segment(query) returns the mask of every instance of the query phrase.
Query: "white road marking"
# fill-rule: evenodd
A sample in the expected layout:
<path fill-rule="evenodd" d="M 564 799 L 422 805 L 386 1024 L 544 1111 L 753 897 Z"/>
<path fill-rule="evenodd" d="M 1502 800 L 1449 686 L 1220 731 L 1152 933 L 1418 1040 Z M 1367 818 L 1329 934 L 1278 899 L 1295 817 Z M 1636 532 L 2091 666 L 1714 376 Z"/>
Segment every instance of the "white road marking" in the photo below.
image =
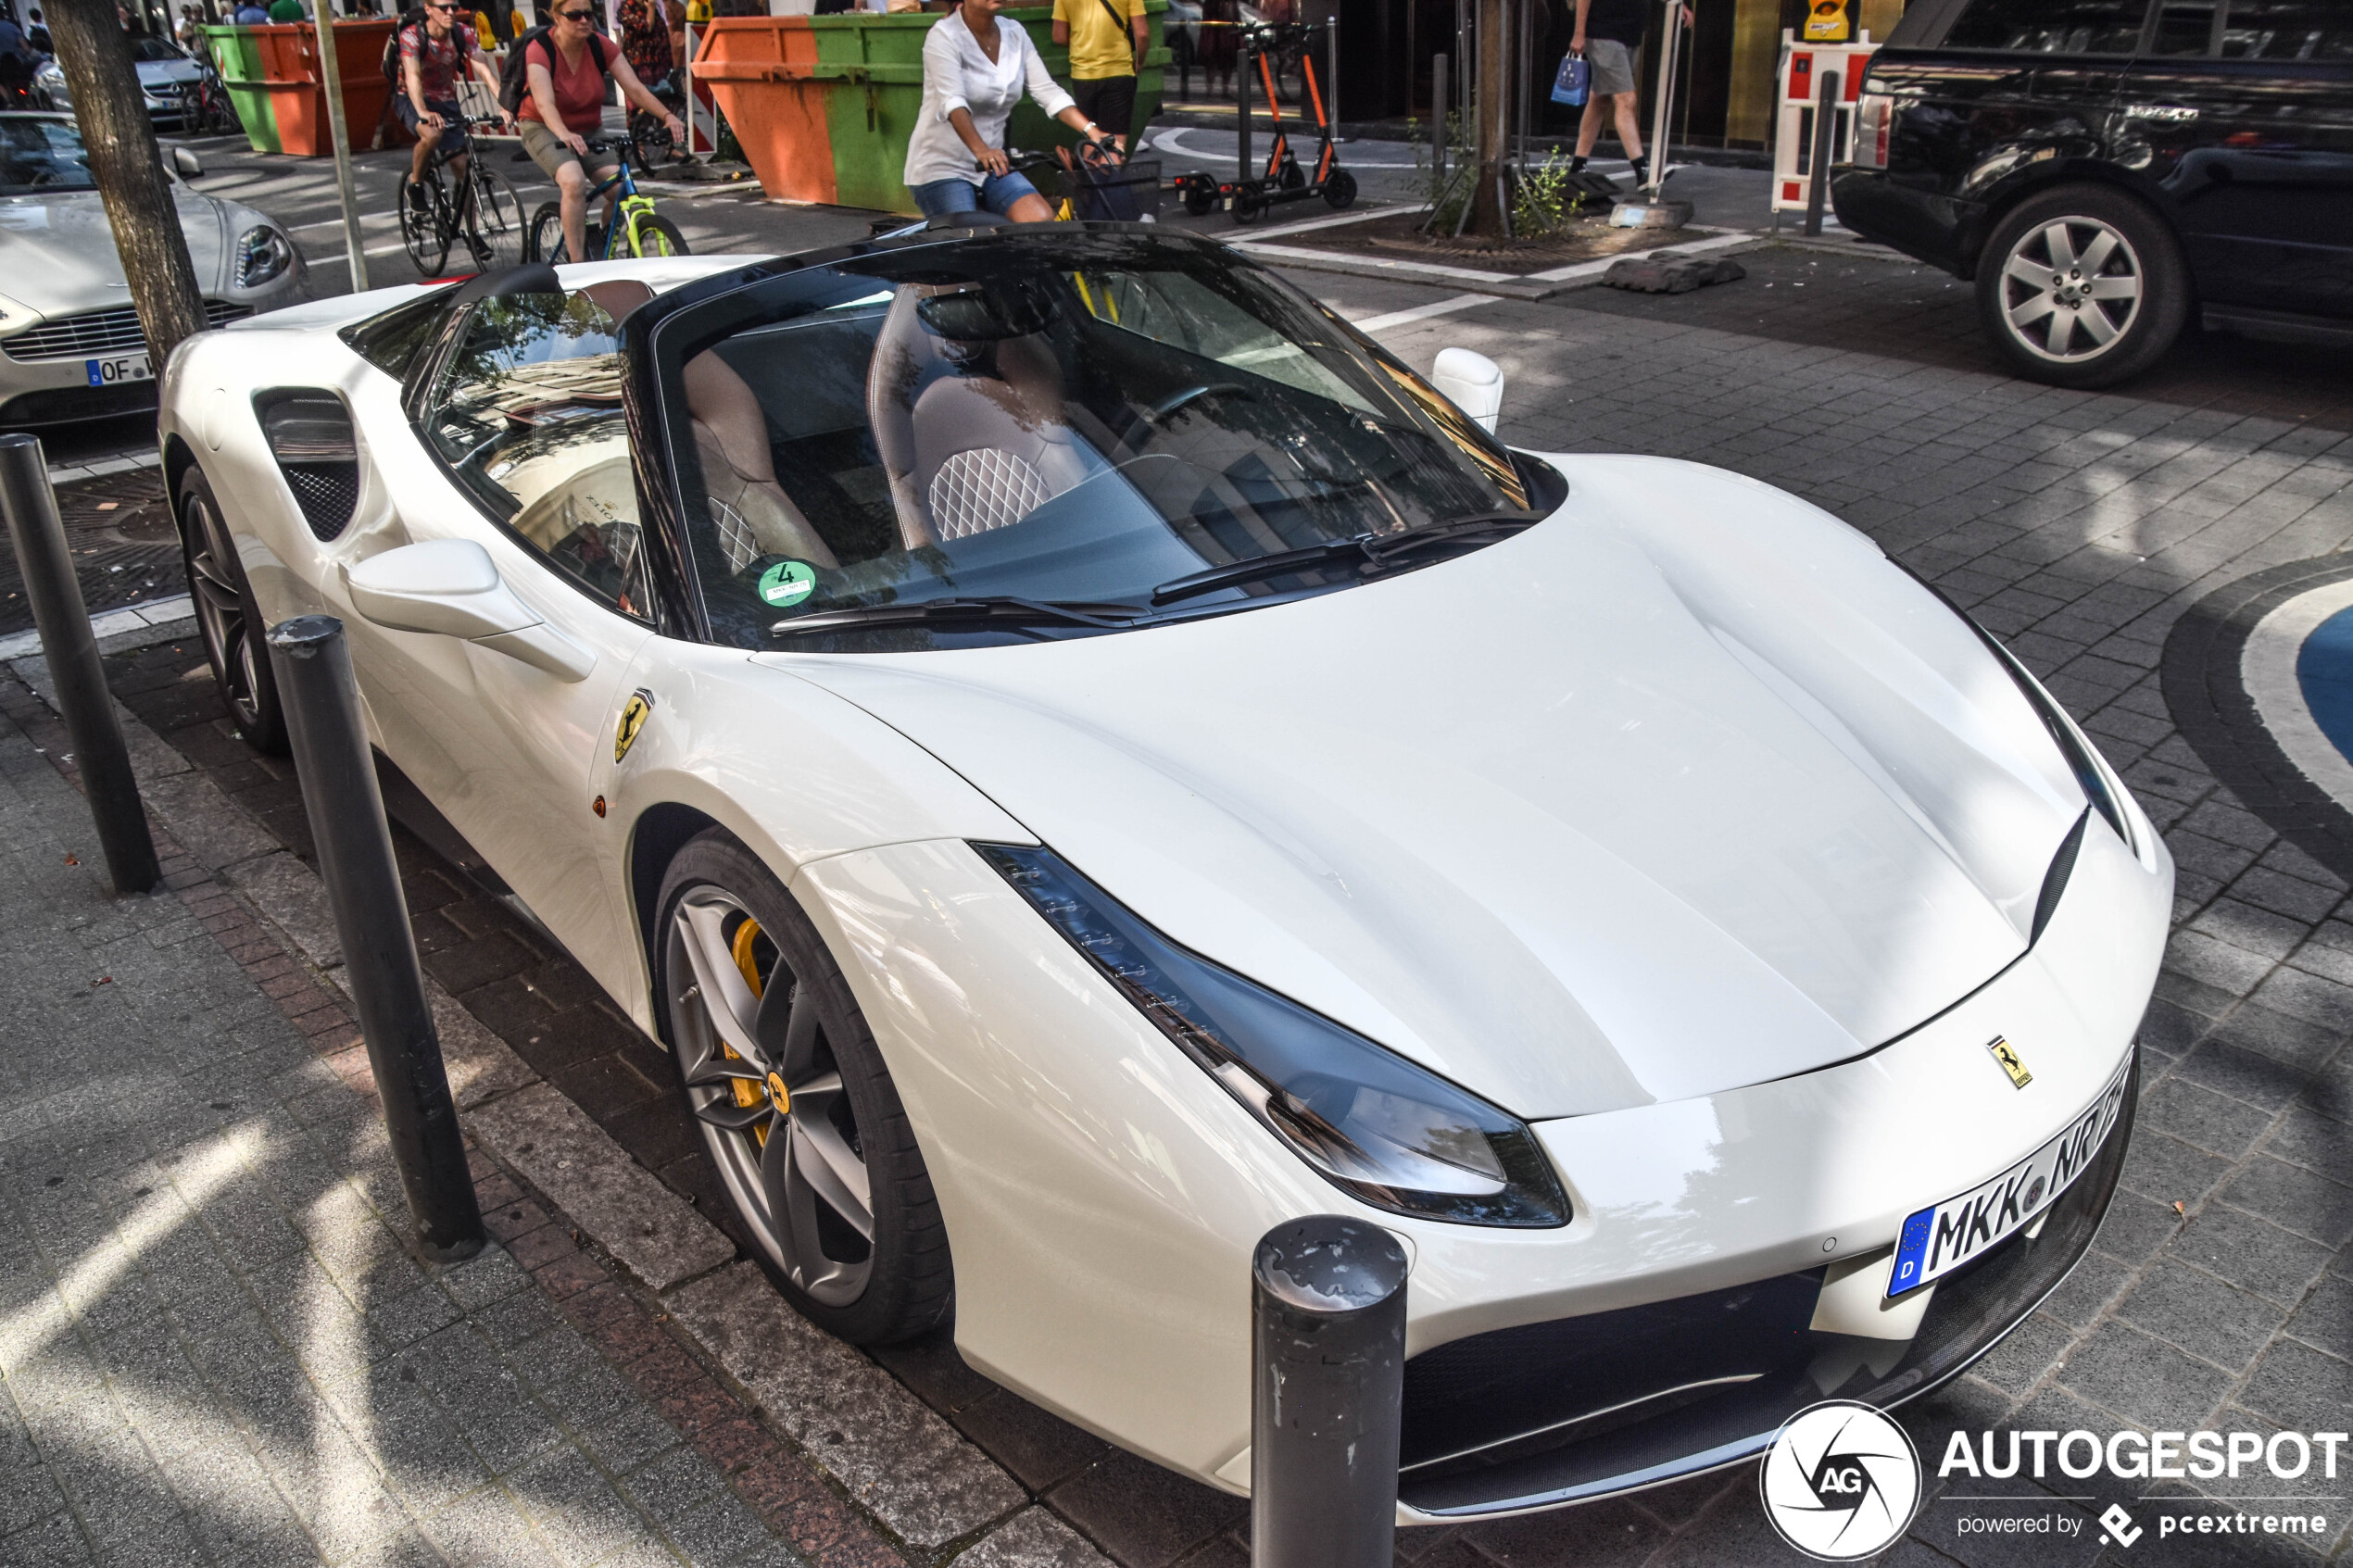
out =
<path fill-rule="evenodd" d="M 2309 780 L 2340 803 L 2353 808 L 2353 766 L 2320 727 L 2305 696 L 2297 668 L 2303 644 L 2325 621 L 2353 604 L 2353 579 L 2347 579 L 2290 599 L 2266 616 L 2248 635 L 2241 659 L 2242 679 L 2263 724 L 2288 760 Z"/>
<path fill-rule="evenodd" d="M 1376 334 L 1496 301 L 1500 296 L 1473 293 L 1467 293 L 1416 307 L 1388 313 L 1351 322 L 1356 329 L 1370 335 Z"/>

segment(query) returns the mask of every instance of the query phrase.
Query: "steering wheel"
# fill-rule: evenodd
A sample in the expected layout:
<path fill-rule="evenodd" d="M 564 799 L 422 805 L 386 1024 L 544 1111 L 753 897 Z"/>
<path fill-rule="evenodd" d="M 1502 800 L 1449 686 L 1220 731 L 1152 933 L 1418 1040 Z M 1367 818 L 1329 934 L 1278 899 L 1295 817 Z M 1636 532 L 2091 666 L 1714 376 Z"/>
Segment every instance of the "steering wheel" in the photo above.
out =
<path fill-rule="evenodd" d="M 1184 389 L 1144 410 L 1143 417 L 1150 422 L 1158 423 L 1199 398 L 1214 395 L 1235 395 L 1248 398 L 1255 396 L 1249 388 L 1235 383 L 1200 383 Z"/>

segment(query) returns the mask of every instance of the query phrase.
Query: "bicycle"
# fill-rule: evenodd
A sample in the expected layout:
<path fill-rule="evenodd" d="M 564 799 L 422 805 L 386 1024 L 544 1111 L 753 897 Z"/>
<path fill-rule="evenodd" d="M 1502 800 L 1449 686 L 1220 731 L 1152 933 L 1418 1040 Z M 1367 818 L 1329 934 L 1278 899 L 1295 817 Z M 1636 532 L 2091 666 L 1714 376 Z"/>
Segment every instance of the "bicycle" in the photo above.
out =
<path fill-rule="evenodd" d="M 472 147 L 464 177 L 454 194 L 442 178 L 442 167 L 456 156 L 445 141 L 427 163 L 423 186 L 429 200 L 421 210 L 405 191 L 400 201 L 400 222 L 404 245 L 422 276 L 441 275 L 452 246 L 462 236 L 473 266 L 482 272 L 515 264 L 522 243 L 522 207 L 513 187 L 487 163 L 481 147 Z M 445 129 L 472 132 L 499 123 L 495 119 L 460 115 L 445 117 Z"/>
<path fill-rule="evenodd" d="M 190 133 L 197 135 L 217 135 L 238 133 L 242 127 L 230 96 L 217 72 L 208 69 L 185 89 L 182 99 L 183 125 Z"/>
<path fill-rule="evenodd" d="M 612 228 L 593 220 L 585 224 L 586 260 L 688 255 L 689 247 L 675 225 L 656 212 L 654 199 L 637 192 L 631 169 L 634 143 L 645 137 L 616 144 L 600 138 L 586 139 L 590 154 L 610 153 L 619 161 L 614 174 L 589 189 L 585 199 L 591 204 L 618 188 L 618 201 Z M 563 260 L 567 253 L 560 202 L 548 201 L 535 209 L 524 238 L 523 259 L 527 262 Z"/>

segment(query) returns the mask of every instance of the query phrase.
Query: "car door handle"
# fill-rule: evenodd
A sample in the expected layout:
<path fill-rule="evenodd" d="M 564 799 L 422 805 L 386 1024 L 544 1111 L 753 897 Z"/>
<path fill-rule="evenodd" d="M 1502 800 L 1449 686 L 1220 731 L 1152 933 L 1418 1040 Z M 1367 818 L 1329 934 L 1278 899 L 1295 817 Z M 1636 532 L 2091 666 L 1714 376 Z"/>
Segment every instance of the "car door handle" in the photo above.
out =
<path fill-rule="evenodd" d="M 2124 110 L 2125 118 L 2162 123 L 2185 123 L 2196 120 L 2201 113 L 2197 107 L 2171 105 L 2130 105 Z"/>

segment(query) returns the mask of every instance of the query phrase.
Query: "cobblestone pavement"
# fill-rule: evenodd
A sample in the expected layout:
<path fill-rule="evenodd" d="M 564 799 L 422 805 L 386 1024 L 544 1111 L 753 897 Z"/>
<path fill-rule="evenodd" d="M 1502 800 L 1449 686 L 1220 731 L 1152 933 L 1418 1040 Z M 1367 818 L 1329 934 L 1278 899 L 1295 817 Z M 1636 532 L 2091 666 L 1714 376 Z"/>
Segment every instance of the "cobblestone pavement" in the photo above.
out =
<path fill-rule="evenodd" d="M 1390 318 L 1380 335 L 1418 365 L 1455 342 L 1492 354 L 1511 373 L 1504 433 L 1534 448 L 1649 451 L 1716 463 L 1794 490 L 1859 526 L 2004 636 L 2086 723 L 2165 831 L 2181 868 L 2179 929 L 2144 1035 L 2145 1091 L 2133 1156 L 2097 1248 L 2059 1293 L 1973 1373 L 1910 1418 L 1931 1459 L 1954 1427 L 2345 1429 L 2353 1402 L 2353 917 L 2344 883 L 2284 842 L 2217 786 L 2176 733 L 2158 685 L 2158 655 L 2181 608 L 2235 577 L 2353 541 L 2353 422 L 2343 381 L 2321 357 L 2224 342 L 2193 346 L 2140 386 L 2120 395 L 2063 394 L 2004 377 L 1974 339 L 1962 293 L 1925 269 L 1778 248 L 1748 255 L 1749 281 L 1673 298 L 1582 292 L 1539 303 L 1463 301 L 1446 291 L 1322 275 L 1301 280 L 1355 319 Z M 429 969 L 477 1021 L 648 1170 L 719 1218 L 716 1185 L 664 1088 L 664 1064 L 523 922 L 405 834 L 401 848 Z M 1064 1521 L 1122 1568 L 1239 1568 L 1240 1505 L 1116 1452 L 976 1377 L 937 1339 L 883 1354 L 882 1365 L 1043 1503 L 1018 1517 Z M 1797 1562 L 1767 1534 L 1748 1469 L 1565 1513 L 1404 1537 L 1400 1558 L 1450 1568 Z M 2247 1483 L 2215 1508 L 2264 1507 L 2250 1492 L 2318 1493 L 2330 1535 L 2303 1545 L 2246 1537 L 2104 1549 L 2095 1525 L 2065 1537 L 1963 1537 L 1955 1524 L 1969 1505 L 1937 1492 L 1890 1562 L 1995 1563 L 2309 1562 L 2347 1555 L 2353 1480 Z M 116 656 L 117 690 L 206 784 L 245 808 L 277 854 L 308 849 L 291 779 L 233 742 L 187 644 Z M 2069 1496 L 1996 1481 L 1969 1487 L 1978 1497 L 2018 1490 L 2078 1521 L 2152 1487 L 2054 1480 Z M 975 1558 L 1084 1563 L 1094 1554 L 1039 1525 L 1000 1529 Z M 756 1292 L 699 1305 L 708 1323 L 754 1310 Z M 957 1541 L 925 1549 L 900 1540 L 911 1561 L 955 1554 Z M 742 1402 L 786 1424 L 745 1378 Z M 1401 322 L 1399 315 L 1450 302 L 1446 314 Z M 856 1384 L 857 1361 L 825 1363 Z"/>

